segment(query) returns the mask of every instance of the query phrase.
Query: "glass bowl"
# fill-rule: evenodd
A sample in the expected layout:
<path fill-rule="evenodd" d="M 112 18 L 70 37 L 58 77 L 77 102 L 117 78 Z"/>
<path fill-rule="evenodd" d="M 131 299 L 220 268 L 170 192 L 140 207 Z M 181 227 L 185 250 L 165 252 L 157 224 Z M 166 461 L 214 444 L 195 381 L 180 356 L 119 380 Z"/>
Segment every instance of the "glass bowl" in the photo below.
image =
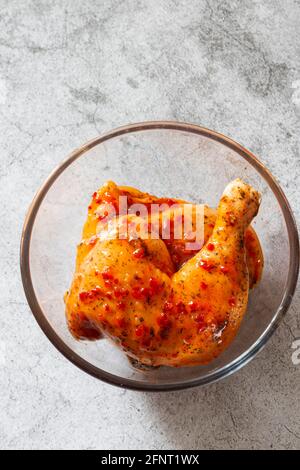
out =
<path fill-rule="evenodd" d="M 261 350 L 273 333 L 289 307 L 295 288 L 298 274 L 299 244 L 296 226 L 289 204 L 283 192 L 271 174 L 253 154 L 229 138 L 210 130 L 194 125 L 175 122 L 145 122 L 118 128 L 99 137 L 77 149 L 51 174 L 36 195 L 29 209 L 24 226 L 21 243 L 21 269 L 24 288 L 31 309 L 42 330 L 61 353 L 81 369 L 95 377 L 115 385 L 138 390 L 175 390 L 206 384 L 227 376 L 242 367 Z M 243 178 L 262 193 L 261 207 L 253 225 L 259 236 L 264 251 L 265 265 L 262 279 L 258 287 L 251 292 L 247 311 L 237 336 L 228 349 L 210 364 L 203 366 L 176 368 L 163 367 L 146 371 L 135 369 L 123 354 L 108 339 L 95 342 L 76 341 L 69 332 L 65 320 L 63 296 L 70 283 L 74 269 L 76 246 L 79 241 L 91 194 L 107 180 L 112 180 L 121 185 L 132 186 L 159 196 L 173 197 L 216 206 L 223 190 L 228 182 L 237 177 Z"/>

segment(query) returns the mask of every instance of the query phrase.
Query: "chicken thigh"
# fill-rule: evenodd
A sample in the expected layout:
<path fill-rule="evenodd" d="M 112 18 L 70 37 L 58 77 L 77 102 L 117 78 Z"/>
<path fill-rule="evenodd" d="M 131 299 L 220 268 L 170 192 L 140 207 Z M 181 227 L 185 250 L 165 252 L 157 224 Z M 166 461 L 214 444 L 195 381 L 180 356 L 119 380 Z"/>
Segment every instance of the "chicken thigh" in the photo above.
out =
<path fill-rule="evenodd" d="M 204 246 L 194 252 L 186 252 L 183 239 L 174 239 L 171 232 L 170 240 L 156 239 L 123 238 L 119 236 L 124 223 L 145 224 L 142 215 L 120 215 L 117 199 L 121 193 L 129 198 L 129 205 L 137 201 L 147 204 L 154 202 L 164 203 L 167 207 L 175 202 L 180 206 L 184 201 L 157 198 L 130 188 L 119 188 L 111 181 L 95 194 L 89 208 L 88 218 L 83 231 L 83 240 L 78 248 L 76 270 L 70 290 L 65 294 L 66 314 L 70 330 L 77 339 L 98 339 L 103 335 L 110 338 L 125 351 L 127 355 L 145 365 L 158 366 L 162 365 L 177 366 L 204 364 L 218 356 L 234 338 L 247 307 L 249 287 L 259 281 L 262 268 L 262 252 L 255 232 L 249 225 L 259 209 L 259 193 L 238 178 L 228 185 L 220 201 L 217 212 L 205 206 L 204 211 Z M 102 204 L 108 202 L 116 207 L 117 214 L 113 237 L 106 221 L 101 224 L 107 215 Z"/>

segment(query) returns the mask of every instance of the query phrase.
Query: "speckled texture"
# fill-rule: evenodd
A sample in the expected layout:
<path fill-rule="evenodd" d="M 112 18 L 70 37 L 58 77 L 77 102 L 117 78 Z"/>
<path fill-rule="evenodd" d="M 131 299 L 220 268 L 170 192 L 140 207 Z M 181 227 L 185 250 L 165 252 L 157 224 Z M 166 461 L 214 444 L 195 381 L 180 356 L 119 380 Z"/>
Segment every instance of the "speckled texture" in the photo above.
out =
<path fill-rule="evenodd" d="M 300 121 L 300 2 L 295 0 L 242 1 L 156 0 L 150 1 L 78 0 L 0 0 L 0 65 L 1 219 L 0 234 L 2 242 L 0 260 L 2 305 L 0 339 L 0 448 L 88 448 L 97 449 L 138 448 L 159 449 L 300 448 L 300 367 L 291 362 L 293 340 L 300 337 L 300 296 L 298 291 L 286 319 L 262 353 L 240 372 L 221 382 L 204 388 L 165 394 L 147 394 L 121 390 L 99 382 L 78 370 L 57 352 L 38 327 L 28 307 L 22 290 L 18 263 L 20 234 L 26 210 L 36 190 L 51 170 L 75 147 L 104 131 L 125 123 L 154 119 L 184 120 L 202 124 L 231 136 L 259 155 L 281 183 L 297 217 L 300 213 L 299 185 L 300 181 L 299 141 Z"/>

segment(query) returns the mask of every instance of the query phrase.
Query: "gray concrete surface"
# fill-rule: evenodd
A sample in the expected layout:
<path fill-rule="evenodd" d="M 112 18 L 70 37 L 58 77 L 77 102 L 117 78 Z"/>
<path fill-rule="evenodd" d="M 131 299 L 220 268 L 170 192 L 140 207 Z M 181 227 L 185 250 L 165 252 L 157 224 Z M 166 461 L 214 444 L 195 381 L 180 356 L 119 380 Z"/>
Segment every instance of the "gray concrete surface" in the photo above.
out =
<path fill-rule="evenodd" d="M 18 262 L 20 234 L 26 211 L 36 190 L 50 172 L 71 150 L 102 132 L 125 123 L 155 119 L 183 120 L 201 124 L 229 135 L 259 155 L 282 184 L 298 220 L 300 215 L 299 185 L 300 181 L 299 139 L 300 123 L 300 2 L 295 0 L 273 1 L 134 0 L 0 0 L 0 201 L 1 272 L 0 385 L 0 448 L 105 448 L 192 449 L 267 448 L 300 449 L 300 366 L 292 363 L 292 343 L 300 334 L 300 296 L 298 291 L 286 319 L 262 353 L 243 370 L 223 381 L 204 388 L 165 394 L 148 394 L 123 391 L 97 381 L 78 370 L 58 353 L 40 330 L 31 314 L 22 290 Z"/>

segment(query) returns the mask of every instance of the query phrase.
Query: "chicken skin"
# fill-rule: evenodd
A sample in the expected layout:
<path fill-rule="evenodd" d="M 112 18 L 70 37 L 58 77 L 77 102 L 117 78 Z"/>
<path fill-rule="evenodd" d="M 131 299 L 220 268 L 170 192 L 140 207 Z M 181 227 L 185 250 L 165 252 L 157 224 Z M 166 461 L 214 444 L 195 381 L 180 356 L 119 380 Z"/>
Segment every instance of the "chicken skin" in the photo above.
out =
<path fill-rule="evenodd" d="M 186 250 L 186 232 L 179 238 L 175 237 L 172 227 L 185 201 L 156 197 L 128 187 L 119 187 L 110 181 L 93 195 L 83 233 L 83 238 L 78 248 L 75 273 L 70 289 L 65 295 L 66 315 L 70 331 L 75 338 L 95 340 L 104 336 L 112 339 L 131 358 L 144 365 L 159 366 L 164 365 L 176 367 L 205 364 L 217 357 L 230 343 L 236 334 L 247 307 L 249 289 L 259 282 L 263 266 L 263 256 L 257 236 L 249 224 L 258 212 L 260 198 L 259 193 L 238 178 L 227 186 L 220 201 L 217 211 L 204 206 L 203 244 L 191 250 Z M 129 208 L 140 202 L 149 208 L 152 203 L 164 204 L 164 213 L 170 211 L 171 229 L 168 239 L 162 238 L 163 218 L 161 212 L 149 218 L 135 212 L 122 215 L 119 196 L 126 196 Z M 124 236 L 123 227 L 131 224 L 144 230 L 149 238 Z M 150 237 L 151 224 L 156 220 L 158 229 L 157 238 Z M 191 227 L 195 226 L 195 211 L 191 211 Z M 116 209 L 110 217 L 108 206 Z M 112 218 L 115 223 L 110 225 Z"/>

